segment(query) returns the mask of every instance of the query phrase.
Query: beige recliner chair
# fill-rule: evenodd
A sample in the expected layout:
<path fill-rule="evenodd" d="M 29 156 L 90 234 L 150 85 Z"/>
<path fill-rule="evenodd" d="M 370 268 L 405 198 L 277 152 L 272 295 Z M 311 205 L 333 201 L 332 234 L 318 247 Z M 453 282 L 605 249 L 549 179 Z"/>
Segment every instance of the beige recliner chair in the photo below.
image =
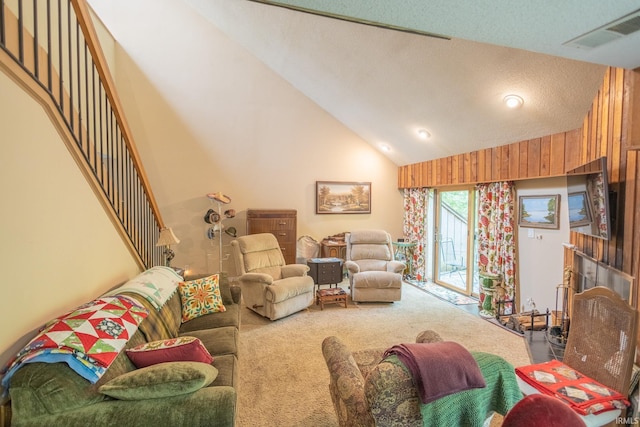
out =
<path fill-rule="evenodd" d="M 402 273 L 405 268 L 405 264 L 394 260 L 391 236 L 385 230 L 360 230 L 347 233 L 345 239 L 347 245 L 346 252 L 347 260 L 345 264 L 349 277 L 351 297 L 354 302 L 372 301 L 381 302 L 388 302 L 399 301 L 401 297 Z"/>
<path fill-rule="evenodd" d="M 231 242 L 237 274 L 240 274 L 239 281 L 246 306 L 257 313 L 272 320 L 278 319 L 307 308 L 314 302 L 314 281 L 307 273 L 309 269 L 308 265 L 296 264 L 286 265 L 277 240 L 273 234 L 266 233 L 243 236 Z"/>

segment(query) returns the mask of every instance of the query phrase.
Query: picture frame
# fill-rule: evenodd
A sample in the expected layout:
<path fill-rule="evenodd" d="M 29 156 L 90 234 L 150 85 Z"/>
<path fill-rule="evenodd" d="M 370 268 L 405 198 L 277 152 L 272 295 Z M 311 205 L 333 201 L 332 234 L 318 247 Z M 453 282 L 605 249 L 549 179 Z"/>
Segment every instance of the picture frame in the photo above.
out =
<path fill-rule="evenodd" d="M 316 181 L 316 214 L 371 214 L 371 182 L 331 181 Z"/>
<path fill-rule="evenodd" d="M 519 199 L 518 225 L 522 227 L 534 228 L 555 229 L 559 229 L 559 214 L 560 194 L 554 195 L 542 195 L 520 196 Z"/>
<path fill-rule="evenodd" d="M 580 227 L 592 224 L 592 215 L 589 200 L 586 191 L 580 191 L 576 192 L 568 193 L 568 201 L 570 228 Z"/>

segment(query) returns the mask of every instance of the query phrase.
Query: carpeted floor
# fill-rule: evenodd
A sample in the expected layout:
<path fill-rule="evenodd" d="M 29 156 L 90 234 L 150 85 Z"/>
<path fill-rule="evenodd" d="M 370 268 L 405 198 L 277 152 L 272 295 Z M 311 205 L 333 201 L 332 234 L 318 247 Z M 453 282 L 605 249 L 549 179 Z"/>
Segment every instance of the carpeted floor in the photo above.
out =
<path fill-rule="evenodd" d="M 329 376 L 321 350 L 321 343 L 326 336 L 336 335 L 352 349 L 387 347 L 404 342 L 414 342 L 419 332 L 428 329 L 436 330 L 444 339 L 459 342 L 469 349 L 499 354 L 515 366 L 530 364 L 530 360 L 524 339 L 506 331 L 408 284 L 403 284 L 402 300 L 394 303 L 348 303 L 348 309 L 334 304 L 325 306 L 323 311 L 315 305 L 306 310 L 273 322 L 243 307 L 240 333 L 238 427 L 275 426 L 338 426 L 328 391 Z M 340 285 L 347 290 L 347 283 Z"/>

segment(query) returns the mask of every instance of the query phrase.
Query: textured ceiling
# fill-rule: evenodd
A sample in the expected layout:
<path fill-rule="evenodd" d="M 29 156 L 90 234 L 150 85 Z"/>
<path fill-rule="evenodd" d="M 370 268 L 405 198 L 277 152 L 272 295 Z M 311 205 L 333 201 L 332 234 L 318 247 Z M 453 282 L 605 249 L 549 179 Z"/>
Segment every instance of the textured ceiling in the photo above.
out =
<path fill-rule="evenodd" d="M 396 164 L 403 165 L 542 136 L 579 127 L 602 80 L 605 66 L 532 51 L 545 51 L 538 46 L 554 45 L 557 38 L 573 37 L 571 31 L 583 34 L 585 26 L 570 22 L 596 23 L 590 14 L 577 20 L 560 14 L 564 9 L 555 2 L 537 2 L 538 12 L 528 3 L 514 8 L 509 1 L 491 2 L 496 5 L 479 10 L 472 1 L 402 1 L 402 8 L 385 1 L 297 1 L 306 8 L 320 4 L 337 8 L 330 13 L 346 15 L 451 36 L 450 41 L 334 19 L 244 0 L 182 0 L 173 2 L 171 7 L 190 7 L 354 132 L 378 149 L 381 143 L 391 147 L 388 157 Z M 614 6 L 600 7 L 599 2 L 579 0 L 581 4 L 594 3 L 600 19 L 628 11 L 631 2 L 621 1 Z M 525 99 L 524 107 L 507 111 L 502 102 L 503 96 L 515 92 Z M 112 17 L 125 16 L 132 11 L 127 1 L 109 1 Z M 425 127 L 433 136 L 427 141 L 419 140 L 416 131 Z M 99 16 L 105 0 L 89 0 Z M 157 13 L 151 8 L 139 20 L 153 20 Z M 425 3 L 443 8 L 440 15 L 426 9 Z M 529 29 L 535 27 L 535 41 L 531 31 L 520 31 L 525 20 Z M 107 16 L 103 21 L 108 28 L 118 24 Z M 578 1 L 571 1 L 566 3 L 577 7 Z M 562 34 L 558 35 L 557 26 L 562 27 Z"/>
<path fill-rule="evenodd" d="M 624 68 L 640 68 L 640 31 L 595 49 L 577 49 L 564 43 L 640 10 L 640 3 L 636 0 L 603 1 L 599 0 L 547 0 L 528 2 L 515 2 L 511 0 L 405 0 L 391 2 L 387 0 L 354 0 L 348 1 L 320 0 L 253 0 L 261 3 L 277 5 L 351 20 L 383 25 L 445 36 L 516 48 L 546 54 Z"/>

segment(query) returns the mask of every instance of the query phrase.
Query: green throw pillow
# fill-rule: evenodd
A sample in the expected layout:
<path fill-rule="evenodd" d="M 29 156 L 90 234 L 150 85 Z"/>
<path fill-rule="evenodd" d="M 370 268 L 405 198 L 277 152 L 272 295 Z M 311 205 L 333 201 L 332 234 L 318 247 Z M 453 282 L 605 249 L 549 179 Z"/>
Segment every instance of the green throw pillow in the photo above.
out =
<path fill-rule="evenodd" d="M 212 383 L 218 375 L 218 370 L 211 365 L 200 362 L 165 362 L 132 371 L 121 375 L 107 382 L 99 388 L 100 392 L 111 397 L 122 400 L 140 400 L 175 396 L 193 392 Z"/>

